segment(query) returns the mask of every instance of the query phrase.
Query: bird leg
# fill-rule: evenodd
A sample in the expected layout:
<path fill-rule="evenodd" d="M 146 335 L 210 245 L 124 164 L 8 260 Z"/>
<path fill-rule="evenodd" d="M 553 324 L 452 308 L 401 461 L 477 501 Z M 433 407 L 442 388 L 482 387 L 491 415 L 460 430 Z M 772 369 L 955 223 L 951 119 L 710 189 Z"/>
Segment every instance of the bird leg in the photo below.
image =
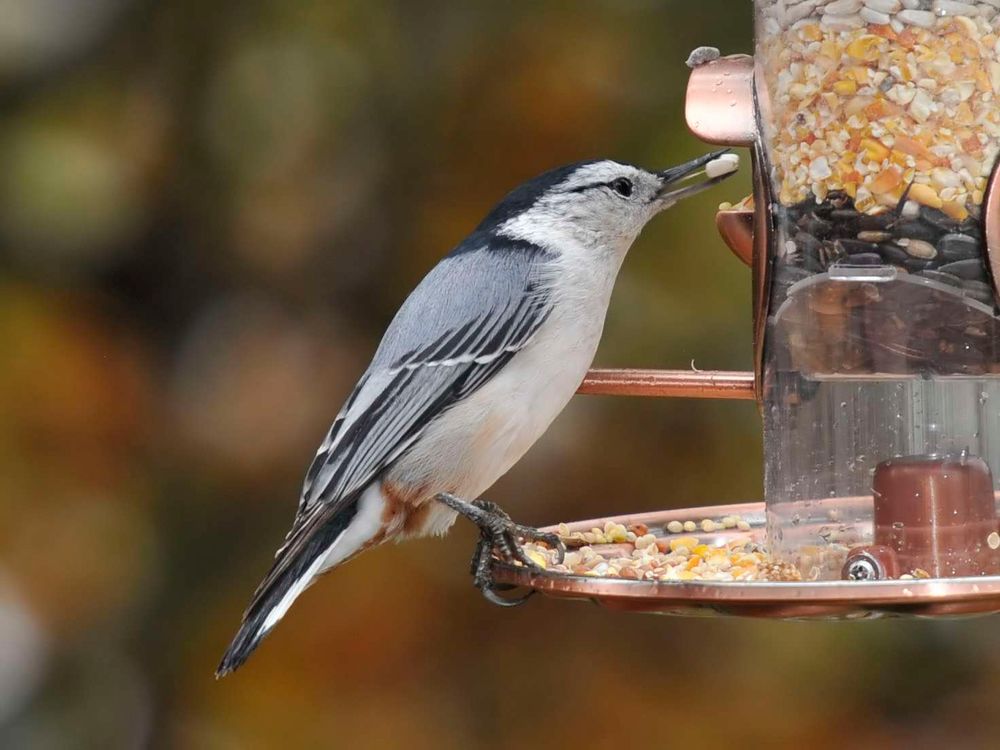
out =
<path fill-rule="evenodd" d="M 508 590 L 515 587 L 496 584 L 492 579 L 491 560 L 495 549 L 502 560 L 509 563 L 519 561 L 525 566 L 539 571 L 543 570 L 524 551 L 518 539 L 541 541 L 557 550 L 559 563 L 564 559 L 565 546 L 556 534 L 541 531 L 535 528 L 514 523 L 508 514 L 494 503 L 483 500 L 466 502 L 448 493 L 440 493 L 436 499 L 476 525 L 480 531 L 480 537 L 473 555 L 470 572 L 474 580 L 474 584 L 489 601 L 500 606 L 515 606 L 524 602 L 533 594 L 533 590 L 518 598 L 504 598 L 497 594 L 497 590 Z"/>

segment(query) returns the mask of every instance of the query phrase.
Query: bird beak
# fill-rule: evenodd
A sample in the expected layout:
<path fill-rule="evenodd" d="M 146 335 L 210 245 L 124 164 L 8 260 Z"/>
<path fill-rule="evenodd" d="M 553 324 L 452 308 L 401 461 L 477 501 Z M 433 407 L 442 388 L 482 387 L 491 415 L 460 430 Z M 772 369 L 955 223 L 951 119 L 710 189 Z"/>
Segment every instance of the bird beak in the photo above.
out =
<path fill-rule="evenodd" d="M 698 182 L 691 182 L 692 178 L 706 175 L 706 165 L 731 151 L 729 149 L 723 149 L 703 155 L 685 163 L 656 173 L 662 179 L 662 185 L 656 197 L 656 201 L 665 209 L 683 199 L 696 194 L 724 180 L 736 171 L 737 163 L 726 171 L 714 174 L 718 170 L 710 170 L 708 178 Z"/>

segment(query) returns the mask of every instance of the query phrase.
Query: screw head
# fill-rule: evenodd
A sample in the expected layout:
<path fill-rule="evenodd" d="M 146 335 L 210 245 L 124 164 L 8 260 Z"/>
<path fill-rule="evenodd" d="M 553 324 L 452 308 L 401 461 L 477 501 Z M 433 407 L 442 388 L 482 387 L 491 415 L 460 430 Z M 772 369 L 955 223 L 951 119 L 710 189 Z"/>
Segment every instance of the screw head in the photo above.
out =
<path fill-rule="evenodd" d="M 876 558 L 868 553 L 862 553 L 847 561 L 845 568 L 846 577 L 848 580 L 861 581 L 873 581 L 885 578 L 885 570 Z"/>

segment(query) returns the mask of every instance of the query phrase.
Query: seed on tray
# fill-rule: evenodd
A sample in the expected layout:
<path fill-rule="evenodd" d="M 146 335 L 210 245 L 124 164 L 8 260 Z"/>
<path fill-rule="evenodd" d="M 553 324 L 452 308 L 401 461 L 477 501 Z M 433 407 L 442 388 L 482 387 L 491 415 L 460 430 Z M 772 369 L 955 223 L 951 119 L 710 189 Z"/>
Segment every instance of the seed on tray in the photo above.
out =
<path fill-rule="evenodd" d="M 654 535 L 648 533 L 635 539 L 634 545 L 636 550 L 642 550 L 650 546 L 655 544 L 655 539 Z"/>
<path fill-rule="evenodd" d="M 668 523 L 667 526 L 667 531 L 673 534 L 680 533 L 684 530 L 684 526 L 682 522 L 674 520 Z"/>

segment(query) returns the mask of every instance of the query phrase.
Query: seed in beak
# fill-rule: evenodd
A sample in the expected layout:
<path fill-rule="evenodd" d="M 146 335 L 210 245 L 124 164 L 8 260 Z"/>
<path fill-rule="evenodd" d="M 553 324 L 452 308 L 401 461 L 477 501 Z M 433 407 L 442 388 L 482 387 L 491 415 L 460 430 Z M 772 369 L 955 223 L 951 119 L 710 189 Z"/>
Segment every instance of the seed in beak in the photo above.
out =
<path fill-rule="evenodd" d="M 709 162 L 705 166 L 705 173 L 708 178 L 713 179 L 736 171 L 739 166 L 739 158 L 738 154 L 732 153 L 725 153 Z"/>

